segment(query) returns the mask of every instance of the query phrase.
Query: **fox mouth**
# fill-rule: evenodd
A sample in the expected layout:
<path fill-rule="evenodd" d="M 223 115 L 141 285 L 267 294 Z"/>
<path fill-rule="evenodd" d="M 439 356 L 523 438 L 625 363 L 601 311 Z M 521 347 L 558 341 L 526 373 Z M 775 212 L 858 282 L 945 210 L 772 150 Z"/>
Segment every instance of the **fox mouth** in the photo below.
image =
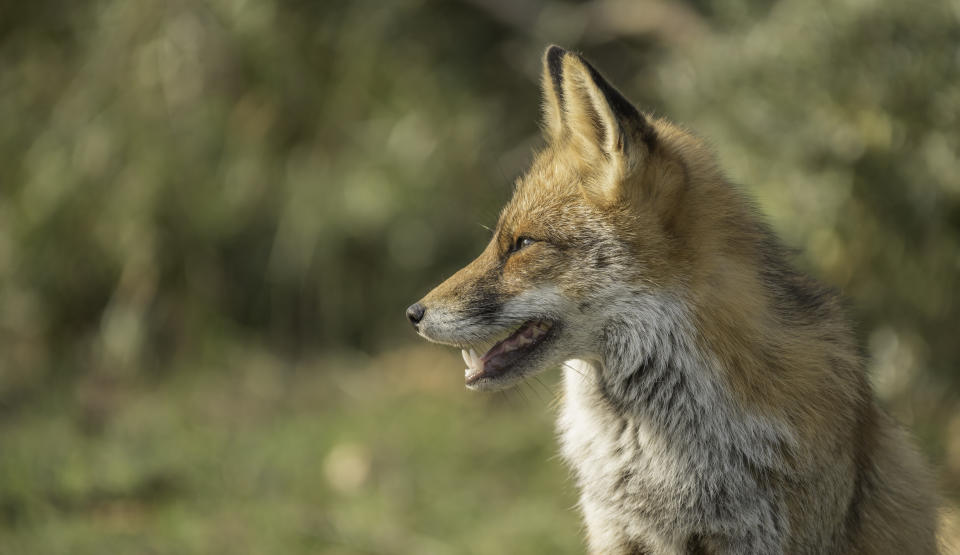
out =
<path fill-rule="evenodd" d="M 505 374 L 519 362 L 533 353 L 551 334 L 553 327 L 551 322 L 539 320 L 531 320 L 526 322 L 505 338 L 495 343 L 483 355 L 478 355 L 475 348 L 462 349 L 462 355 L 467 367 L 465 371 L 465 385 L 470 386 L 482 380 L 495 379 Z"/>

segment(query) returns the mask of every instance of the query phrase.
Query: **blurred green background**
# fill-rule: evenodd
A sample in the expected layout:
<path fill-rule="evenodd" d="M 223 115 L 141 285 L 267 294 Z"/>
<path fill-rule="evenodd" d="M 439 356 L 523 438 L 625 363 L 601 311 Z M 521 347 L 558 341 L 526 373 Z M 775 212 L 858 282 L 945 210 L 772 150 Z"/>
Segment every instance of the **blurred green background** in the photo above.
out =
<path fill-rule="evenodd" d="M 549 42 L 582 51 L 641 107 L 683 123 L 711 140 L 731 178 L 754 194 L 805 269 L 842 290 L 850 302 L 878 392 L 889 410 L 914 430 L 924 451 L 937 466 L 944 495 L 956 500 L 960 478 L 960 3 L 952 1 L 811 0 L 565 1 L 303 0 L 44 0 L 0 5 L 0 553 L 574 553 L 582 551 L 573 485 L 556 456 L 552 427 L 555 373 L 508 393 L 484 396 L 463 390 L 460 355 L 418 341 L 403 318 L 403 309 L 482 249 L 499 208 L 538 145 L 540 55 Z"/>

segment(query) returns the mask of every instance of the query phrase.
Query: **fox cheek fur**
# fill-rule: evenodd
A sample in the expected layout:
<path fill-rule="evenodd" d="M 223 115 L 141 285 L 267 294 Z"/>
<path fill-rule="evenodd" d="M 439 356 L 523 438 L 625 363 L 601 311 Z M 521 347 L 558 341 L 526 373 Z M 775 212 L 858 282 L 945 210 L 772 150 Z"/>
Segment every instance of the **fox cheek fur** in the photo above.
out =
<path fill-rule="evenodd" d="M 410 319 L 426 339 L 463 348 L 466 384 L 473 389 L 499 389 L 563 362 L 564 393 L 557 423 L 562 453 L 577 480 L 589 547 L 593 553 L 696 553 L 727 554 L 828 553 L 889 554 L 937 552 L 936 499 L 930 474 L 908 437 L 877 405 L 847 317 L 835 294 L 793 268 L 786 251 L 752 205 L 722 176 L 709 149 L 695 136 L 668 122 L 643 115 L 579 55 L 550 46 L 543 57 L 543 126 L 547 144 L 518 183 L 483 254 L 407 310 Z"/>

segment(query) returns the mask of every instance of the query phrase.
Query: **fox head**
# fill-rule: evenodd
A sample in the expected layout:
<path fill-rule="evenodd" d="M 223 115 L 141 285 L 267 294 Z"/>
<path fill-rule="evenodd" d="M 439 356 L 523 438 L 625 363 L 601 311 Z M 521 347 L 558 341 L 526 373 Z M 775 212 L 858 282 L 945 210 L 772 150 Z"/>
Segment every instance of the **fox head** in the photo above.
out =
<path fill-rule="evenodd" d="M 635 302 L 630 314 L 643 313 L 643 300 L 683 289 L 689 259 L 680 245 L 686 241 L 688 215 L 683 200 L 692 177 L 713 172 L 712 158 L 697 140 L 666 122 L 645 116 L 580 56 L 552 45 L 545 51 L 542 74 L 544 149 L 536 155 L 528 172 L 517 181 L 513 197 L 503 209 L 489 244 L 478 257 L 408 309 L 407 317 L 424 339 L 463 348 L 468 388 L 482 390 L 499 389 L 572 358 L 603 360 L 625 312 L 624 303 Z"/>

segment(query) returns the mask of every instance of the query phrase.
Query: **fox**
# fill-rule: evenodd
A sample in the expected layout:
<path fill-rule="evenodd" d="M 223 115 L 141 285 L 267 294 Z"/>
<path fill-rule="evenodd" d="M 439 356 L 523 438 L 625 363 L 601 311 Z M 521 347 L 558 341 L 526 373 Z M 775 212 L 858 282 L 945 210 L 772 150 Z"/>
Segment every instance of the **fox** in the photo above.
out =
<path fill-rule="evenodd" d="M 537 152 L 500 215 L 491 240 L 479 256 L 407 309 L 407 318 L 422 338 L 463 350 L 466 388 L 478 391 L 503 390 L 550 368 L 563 367 L 557 426 L 561 455 L 576 478 L 588 552 L 599 554 L 936 554 L 938 502 L 931 472 L 904 429 L 884 411 L 873 391 L 850 319 L 838 294 L 794 267 L 788 250 L 746 195 L 724 175 L 711 148 L 690 130 L 639 110 L 580 54 L 551 45 L 544 53 L 541 83 L 544 147 Z"/>

